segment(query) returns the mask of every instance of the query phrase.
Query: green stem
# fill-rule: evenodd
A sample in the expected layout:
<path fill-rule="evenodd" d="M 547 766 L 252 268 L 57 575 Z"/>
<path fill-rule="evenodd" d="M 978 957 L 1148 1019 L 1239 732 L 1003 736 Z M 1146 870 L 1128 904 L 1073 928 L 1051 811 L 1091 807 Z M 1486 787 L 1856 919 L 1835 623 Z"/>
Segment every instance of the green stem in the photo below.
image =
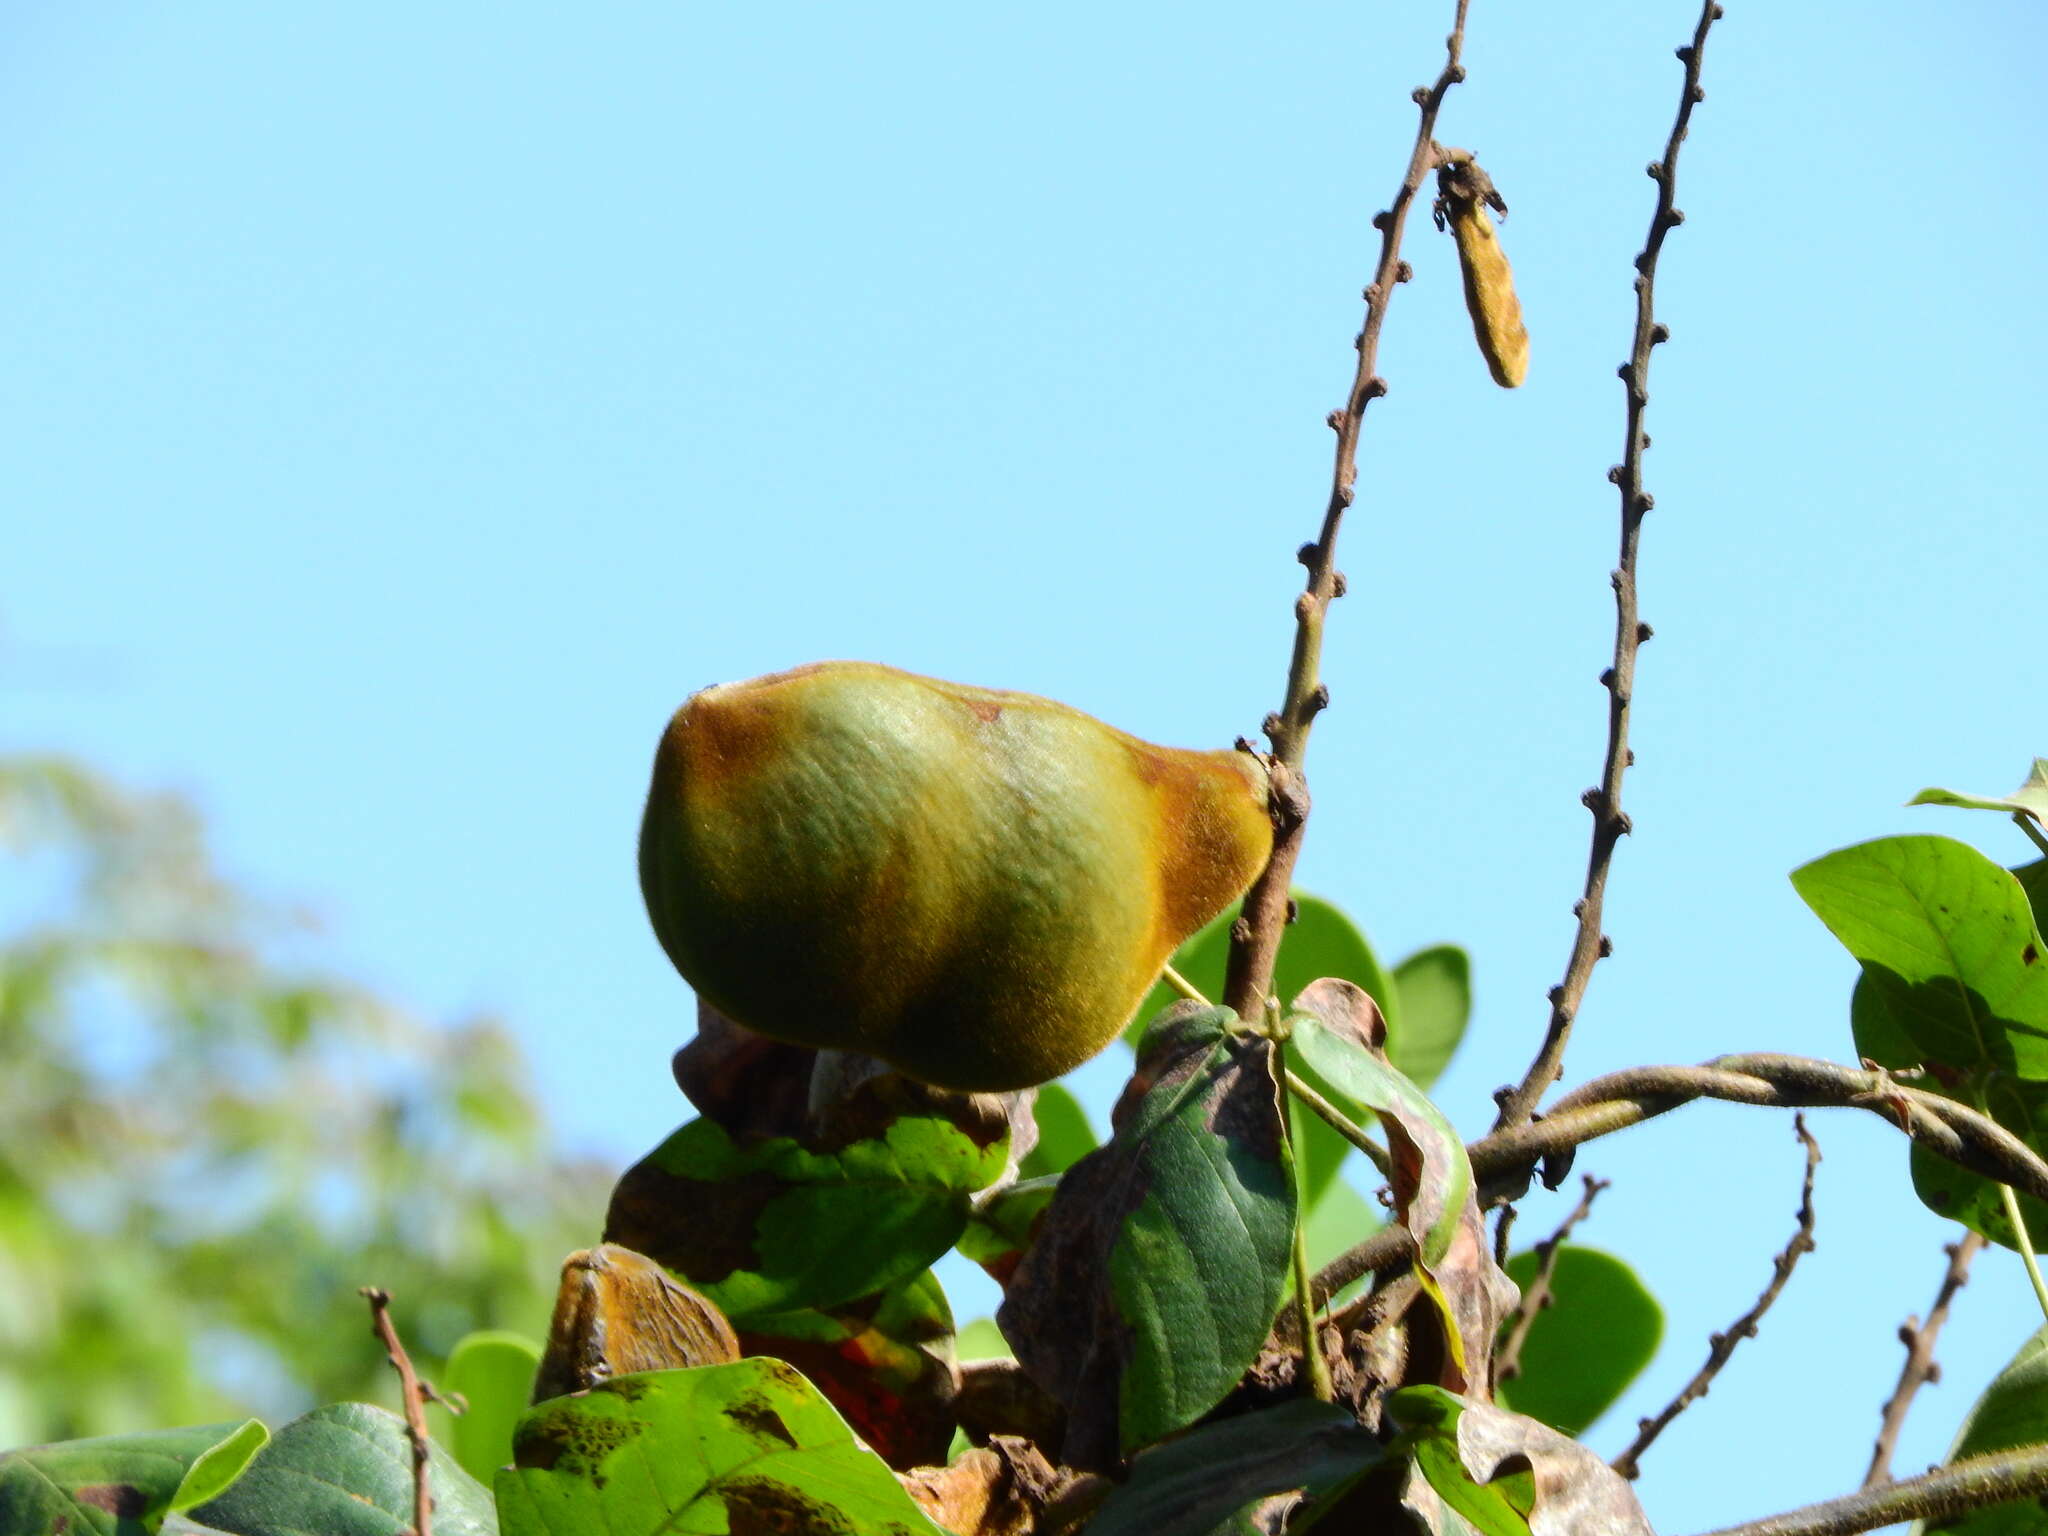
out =
<path fill-rule="evenodd" d="M 2008 1185 L 2001 1183 L 1998 1186 L 2007 1217 L 2014 1230 L 2021 1256 L 2044 1316 L 2048 1318 L 2048 1284 L 2044 1279 L 2029 1232 L 2023 1217 L 2016 1192 Z"/>
<path fill-rule="evenodd" d="M 2039 848 L 2044 855 L 2048 855 L 2048 837 L 2044 835 L 2031 816 L 2025 813 L 2015 812 L 2013 816 L 2014 821 L 2028 838 Z"/>
<path fill-rule="evenodd" d="M 1392 1160 L 1389 1151 L 1372 1138 L 1340 1109 L 1325 1098 L 1296 1073 L 1289 1069 L 1285 1073 L 1286 1085 L 1291 1092 L 1371 1161 L 1383 1175 L 1392 1176 Z"/>
<path fill-rule="evenodd" d="M 1162 969 L 1161 978 L 1172 990 L 1177 992 L 1185 999 L 1197 1002 L 1207 1006 L 1210 1000 L 1205 996 L 1169 964 Z"/>
<path fill-rule="evenodd" d="M 1294 1168 L 1289 1177 L 1294 1178 L 1297 1198 L 1293 1226 L 1292 1261 L 1294 1294 L 1304 1376 L 1311 1396 L 1318 1402 L 1334 1403 L 1334 1391 L 1319 1339 L 1307 1255 L 1305 1231 L 1306 1210 L 1301 1194 L 1299 1171 L 1303 1145 L 1294 1132 L 1288 1092 L 1278 1093 L 1283 1129 L 1293 1151 Z M 1276 1040 L 1274 1050 L 1289 1088 L 1298 1080 L 1286 1064 L 1287 1044 Z"/>

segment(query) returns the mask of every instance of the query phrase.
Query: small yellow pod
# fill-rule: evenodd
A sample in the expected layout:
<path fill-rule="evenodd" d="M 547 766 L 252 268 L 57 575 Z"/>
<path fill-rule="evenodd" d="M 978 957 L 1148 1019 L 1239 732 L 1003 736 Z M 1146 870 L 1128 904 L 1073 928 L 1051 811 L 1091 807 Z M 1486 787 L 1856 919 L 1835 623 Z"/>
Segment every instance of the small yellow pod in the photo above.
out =
<path fill-rule="evenodd" d="M 1468 159 L 1447 161 L 1440 169 L 1436 215 L 1440 228 L 1448 224 L 1459 253 L 1465 299 L 1477 340 L 1495 382 L 1506 389 L 1522 385 L 1527 375 L 1528 339 L 1509 263 L 1487 210 L 1489 204 L 1505 212 L 1505 205 L 1477 164 Z"/>

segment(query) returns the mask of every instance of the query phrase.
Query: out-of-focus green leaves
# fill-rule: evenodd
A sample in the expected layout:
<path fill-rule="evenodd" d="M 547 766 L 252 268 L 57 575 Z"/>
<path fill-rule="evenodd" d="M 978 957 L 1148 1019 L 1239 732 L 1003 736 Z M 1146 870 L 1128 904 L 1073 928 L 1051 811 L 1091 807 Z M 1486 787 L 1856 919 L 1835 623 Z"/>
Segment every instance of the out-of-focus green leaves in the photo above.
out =
<path fill-rule="evenodd" d="M 503 1330 L 482 1330 L 463 1337 L 454 1348 L 437 1384 L 442 1395 L 459 1395 L 465 1406 L 458 1417 L 436 1402 L 428 1407 L 434 1437 L 445 1445 L 470 1475 L 487 1484 L 499 1466 L 510 1463 L 512 1426 L 525 1411 L 532 1396 L 542 1347 L 526 1336 Z"/>
<path fill-rule="evenodd" d="M 1497 1396 L 1503 1405 L 1574 1437 L 1582 1435 L 1617 1399 L 1655 1354 L 1664 1328 L 1661 1307 L 1626 1262 L 1597 1249 L 1567 1244 L 1557 1250 L 1551 1282 L 1551 1303 L 1536 1313 L 1519 1354 L 1519 1373 L 1499 1384 Z M 1528 1250 L 1512 1256 L 1505 1267 L 1509 1276 L 1525 1293 L 1538 1268 L 1538 1255 Z"/>
<path fill-rule="evenodd" d="M 429 1376 L 463 1333 L 505 1321 L 544 1327 L 561 1253 L 586 1243 L 607 1175 L 553 1157 L 510 1038 L 491 1022 L 435 1029 L 364 991 L 286 961 L 303 920 L 240 892 L 213 868 L 197 817 L 178 799 L 127 793 L 73 762 L 0 758 L 0 882 L 16 893 L 0 932 L 0 1274 L 0 1446 L 258 1413 L 279 1422 L 317 1402 L 383 1392 L 389 1370 L 368 1335 L 360 1284 L 389 1288 L 396 1322 Z"/>
<path fill-rule="evenodd" d="M 1862 1005 L 1912 1044 L 1922 1061 L 1961 1072 L 1995 1071 L 2034 1081 L 2048 1080 L 2048 957 L 2029 902 L 2017 878 L 1968 845 L 1941 836 L 1903 836 L 1868 842 L 1828 854 L 1792 872 L 1799 894 L 1863 966 L 1868 996 Z"/>
<path fill-rule="evenodd" d="M 2029 774 L 2019 789 L 2006 796 L 1988 796 L 1967 794 L 1939 788 L 1924 788 L 1909 801 L 1909 805 L 1927 804 L 1990 810 L 2030 817 L 2039 825 L 2048 826 L 2048 759 L 2036 757 L 2033 761 Z"/>
<path fill-rule="evenodd" d="M 222 1449 L 200 1480 L 230 1479 L 255 1448 L 249 1445 L 250 1424 L 225 1423 L 70 1441 L 28 1448 L 0 1457 L 0 1532 L 28 1535 L 77 1529 L 108 1536 L 155 1531 L 187 1487 L 194 1468 Z"/>
<path fill-rule="evenodd" d="M 1060 1173 L 1100 1143 L 1077 1097 L 1061 1083 L 1042 1085 L 1036 1092 L 1034 1111 L 1038 1133 L 1038 1144 L 1020 1161 L 1019 1179 L 1027 1180 Z"/>
<path fill-rule="evenodd" d="M 1950 1462 L 2012 1448 L 2048 1442 L 2048 1327 L 2032 1335 L 1971 1408 L 1948 1455 Z M 1990 1507 L 1942 1523 L 1943 1536 L 2037 1536 L 2042 1528 L 2043 1512 L 2037 1501 L 2028 1500 Z M 1914 1523 L 1909 1536 L 1924 1536 L 1929 1527 L 1923 1521 Z"/>
<path fill-rule="evenodd" d="M 402 1536 L 412 1528 L 414 1476 L 411 1444 L 403 1421 L 387 1410 L 362 1403 L 341 1403 L 319 1408 L 282 1427 L 223 1495 L 192 1510 L 193 1521 L 229 1536 Z M 497 1520 L 490 1493 L 438 1444 L 430 1441 L 428 1468 L 435 1536 L 496 1536 Z"/>
<path fill-rule="evenodd" d="M 1298 1400 L 1203 1427 L 1137 1456 L 1129 1481 L 1116 1488 L 1088 1524 L 1089 1536 L 1269 1536 L 1297 1498 L 1311 1501 L 1339 1496 L 1346 1485 L 1382 1461 L 1381 1447 L 1348 1412 L 1329 1404 Z"/>
<path fill-rule="evenodd" d="M 779 1361 L 755 1358 L 728 1365 L 617 1377 L 581 1394 L 540 1404 L 521 1420 L 515 1435 L 515 1465 L 500 1472 L 496 1483 L 504 1536 L 561 1536 L 565 1532 L 604 1531 L 610 1536 L 653 1536 L 657 1532 L 870 1533 L 874 1536 L 942 1536 L 878 1458 L 861 1446 L 843 1421 L 796 1370 Z"/>
<path fill-rule="evenodd" d="M 903 1114 L 889 1120 L 881 1133 L 820 1153 L 781 1137 L 741 1144 L 708 1117 L 687 1123 L 622 1176 L 613 1194 L 605 1237 L 647 1255 L 699 1290 L 740 1327 L 749 1316 L 801 1307 L 827 1308 L 879 1291 L 924 1269 L 951 1247 L 967 1227 L 972 1192 L 995 1183 L 1004 1170 L 1007 1142 L 980 1143 L 938 1114 Z"/>
<path fill-rule="evenodd" d="M 1393 976 L 1401 1020 L 1398 1032 L 1390 1021 L 1387 1051 L 1394 1065 L 1425 1091 L 1432 1086 L 1449 1062 L 1465 1032 L 1471 1009 L 1470 961 L 1466 951 L 1454 945 L 1436 945 L 1416 952 L 1396 965 Z"/>

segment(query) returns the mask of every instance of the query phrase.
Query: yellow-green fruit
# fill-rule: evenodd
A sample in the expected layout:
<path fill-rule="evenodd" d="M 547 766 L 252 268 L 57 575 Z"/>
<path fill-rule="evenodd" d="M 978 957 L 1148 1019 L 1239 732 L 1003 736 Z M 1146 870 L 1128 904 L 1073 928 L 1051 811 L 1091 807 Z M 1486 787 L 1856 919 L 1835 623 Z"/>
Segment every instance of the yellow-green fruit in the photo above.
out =
<path fill-rule="evenodd" d="M 870 663 L 828 662 L 703 690 L 673 717 L 658 750 L 639 848 L 642 888 L 656 934 L 674 964 L 707 1002 L 739 1023 L 787 1043 L 867 1052 L 926 1082 L 960 1090 L 1003 1090 L 1048 1081 L 1091 1057 L 1118 1034 L 1177 945 L 1244 892 L 1271 853 L 1266 771 L 1250 752 L 1162 749 L 1043 697 L 957 685 Z"/>

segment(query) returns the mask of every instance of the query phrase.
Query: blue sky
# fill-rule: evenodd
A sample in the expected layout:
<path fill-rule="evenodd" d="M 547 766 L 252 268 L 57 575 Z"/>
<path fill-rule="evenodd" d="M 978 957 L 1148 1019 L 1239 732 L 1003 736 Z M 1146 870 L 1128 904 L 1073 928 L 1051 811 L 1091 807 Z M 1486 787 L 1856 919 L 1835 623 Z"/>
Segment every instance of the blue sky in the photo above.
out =
<path fill-rule="evenodd" d="M 608 7 L 195 4 L 89 8 L 16 0 L 0 47 L 0 195 L 15 212 L 0 268 L 12 315 L 0 365 L 0 744 L 64 750 L 198 797 L 239 875 L 324 914 L 318 958 L 437 1015 L 499 1010 L 526 1041 L 550 1111 L 570 1142 L 627 1160 L 680 1117 L 666 1062 L 692 1015 L 639 910 L 631 846 L 658 728 L 697 686 L 841 655 L 1056 696 L 1157 741 L 1225 745 L 1279 701 L 1300 543 L 1315 531 L 1373 236 L 1414 132 L 1409 90 L 1436 73 L 1450 5 L 1015 7 Z M 2016 863 L 2030 850 L 1996 818 L 1900 806 L 1925 783 L 2003 792 L 2047 746 L 2038 685 L 2044 320 L 2038 8 L 1735 0 L 1713 39 L 1659 295 L 1675 339 L 1655 361 L 1637 752 L 1608 922 L 1618 951 L 1596 978 L 1567 1073 L 1762 1047 L 1846 1058 L 1850 962 L 1793 896 L 1785 872 L 1829 847 L 1897 831 L 1950 831 Z M 1495 390 L 1470 342 L 1449 242 L 1418 220 L 1380 361 L 1393 393 L 1372 409 L 1325 664 L 1334 699 L 1310 751 L 1317 806 L 1301 883 L 1351 909 L 1389 957 L 1445 939 L 1474 951 L 1478 1013 L 1441 1098 L 1473 1134 L 1533 1050 L 1567 946 L 1601 744 L 1621 403 L 1630 293 L 1691 4 L 1475 5 L 1467 66 L 1439 128 L 1494 172 L 1533 346 L 1527 387 Z M 1642 1492 L 1660 1530 L 1699 1530 L 1853 1486 L 1900 1357 L 1892 1329 L 1933 1293 L 1944 1229 L 1907 1195 L 1900 1139 L 1868 1117 L 1821 1116 L 1820 1247 L 1743 1359 L 1647 1460 Z M 1634 1259 L 1670 1311 L 1666 1352 L 1592 1442 L 1611 1453 L 1754 1294 L 1791 1227 L 1798 1153 L 1780 1116 L 1710 1106 L 1591 1148 L 1580 1165 L 1616 1179 L 1584 1237 Z M 1900 1462 L 1937 1460 L 1973 1393 L 2038 1321 L 2010 1255 L 1980 1259 Z"/>

